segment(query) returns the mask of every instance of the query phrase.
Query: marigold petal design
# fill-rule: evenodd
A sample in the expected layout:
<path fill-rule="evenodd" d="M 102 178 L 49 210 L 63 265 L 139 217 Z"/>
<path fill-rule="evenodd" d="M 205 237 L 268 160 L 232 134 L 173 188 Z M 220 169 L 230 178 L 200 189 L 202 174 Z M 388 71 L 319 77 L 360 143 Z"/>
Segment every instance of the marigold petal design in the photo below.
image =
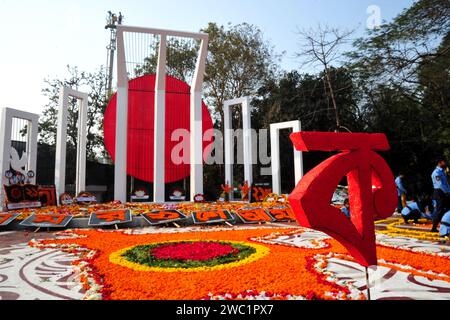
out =
<path fill-rule="evenodd" d="M 237 299 L 245 298 L 252 299 L 364 299 L 363 295 L 348 284 L 337 280 L 327 269 L 327 255 L 331 254 L 337 257 L 349 257 L 345 248 L 332 238 L 323 241 L 328 245 L 311 248 L 294 246 L 278 241 L 276 237 L 306 237 L 302 241 L 310 239 L 312 235 L 297 228 L 267 227 L 254 228 L 177 230 L 135 234 L 124 231 L 88 230 L 70 230 L 58 234 L 58 238 L 29 242 L 34 247 L 58 249 L 78 255 L 79 259 L 74 262 L 74 269 L 87 291 L 85 299 L 140 300 L 144 299 L 159 300 L 181 300 L 220 299 L 224 298 Z M 122 257 L 121 253 L 131 248 L 152 243 L 174 243 L 187 241 L 212 241 L 244 244 L 257 247 L 257 252 L 244 260 L 229 264 L 195 270 L 180 270 L 156 269 L 133 264 Z M 377 245 L 379 263 L 400 271 L 450 282 L 450 268 L 449 257 L 382 245 Z"/>

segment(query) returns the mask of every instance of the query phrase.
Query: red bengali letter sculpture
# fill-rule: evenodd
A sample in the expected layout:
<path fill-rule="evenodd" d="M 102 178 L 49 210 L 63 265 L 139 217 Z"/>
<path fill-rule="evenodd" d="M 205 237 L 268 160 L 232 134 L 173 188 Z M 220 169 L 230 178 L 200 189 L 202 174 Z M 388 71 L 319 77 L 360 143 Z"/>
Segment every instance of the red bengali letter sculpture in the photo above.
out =
<path fill-rule="evenodd" d="M 324 232 L 342 243 L 359 264 L 366 267 L 377 264 L 376 244 L 374 220 L 388 218 L 393 214 L 397 201 L 397 195 L 393 175 L 389 167 L 382 157 L 374 151 L 388 151 L 390 147 L 385 134 L 313 132 L 301 132 L 291 134 L 291 139 L 297 151 L 343 151 L 328 159 L 306 174 L 289 197 L 289 201 L 301 226 Z M 345 176 L 347 177 L 351 216 L 351 221 L 337 208 L 331 205 L 331 199 L 336 188 Z"/>

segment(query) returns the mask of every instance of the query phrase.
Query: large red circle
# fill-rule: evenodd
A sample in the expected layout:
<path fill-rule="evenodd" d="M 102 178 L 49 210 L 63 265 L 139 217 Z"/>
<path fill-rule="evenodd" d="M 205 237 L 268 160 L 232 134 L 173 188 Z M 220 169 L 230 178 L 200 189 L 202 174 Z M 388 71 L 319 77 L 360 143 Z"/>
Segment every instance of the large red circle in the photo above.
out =
<path fill-rule="evenodd" d="M 153 182 L 154 125 L 155 75 L 146 75 L 129 81 L 128 108 L 127 174 L 143 181 Z M 169 183 L 181 180 L 190 175 L 190 167 L 189 163 L 174 164 L 171 158 L 173 147 L 177 145 L 182 141 L 171 141 L 172 132 L 177 129 L 185 129 L 190 130 L 190 86 L 184 82 L 168 75 L 166 81 L 166 97 L 165 168 L 165 182 Z M 115 134 L 117 93 L 113 95 L 105 111 L 104 118 L 104 141 L 106 149 L 114 162 L 115 158 Z M 203 132 L 214 128 L 211 116 L 206 105 L 202 101 L 203 125 Z M 212 142 L 203 142 L 203 149 Z M 186 142 L 189 146 L 189 137 Z"/>

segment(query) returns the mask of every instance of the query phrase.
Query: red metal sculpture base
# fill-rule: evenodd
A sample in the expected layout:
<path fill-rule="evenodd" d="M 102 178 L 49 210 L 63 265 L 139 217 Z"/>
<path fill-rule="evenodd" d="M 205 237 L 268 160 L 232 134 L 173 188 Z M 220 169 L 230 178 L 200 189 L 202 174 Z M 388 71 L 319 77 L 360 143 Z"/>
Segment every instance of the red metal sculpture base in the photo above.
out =
<path fill-rule="evenodd" d="M 366 267 L 377 264 L 374 220 L 386 218 L 393 214 L 397 202 L 396 189 L 392 172 L 382 157 L 374 151 L 388 151 L 390 147 L 385 134 L 301 132 L 292 134 L 291 139 L 298 151 L 343 151 L 328 159 L 305 175 L 289 197 L 289 201 L 301 226 L 321 231 L 328 234 L 344 245 L 357 262 Z M 347 219 L 338 208 L 331 205 L 331 199 L 336 188 L 345 175 L 348 180 L 351 220 Z"/>

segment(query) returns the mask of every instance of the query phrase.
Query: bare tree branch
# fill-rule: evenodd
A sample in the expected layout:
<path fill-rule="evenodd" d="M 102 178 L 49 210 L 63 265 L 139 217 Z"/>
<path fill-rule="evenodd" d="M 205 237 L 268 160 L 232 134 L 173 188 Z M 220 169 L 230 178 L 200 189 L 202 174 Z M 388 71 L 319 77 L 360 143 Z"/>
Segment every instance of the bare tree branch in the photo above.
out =
<path fill-rule="evenodd" d="M 341 124 L 335 91 L 336 90 L 333 86 L 332 75 L 332 64 L 340 62 L 339 60 L 345 55 L 340 50 L 342 46 L 350 41 L 350 37 L 354 32 L 356 30 L 341 30 L 327 26 L 322 27 L 319 23 L 316 29 L 299 29 L 297 32 L 301 40 L 300 51 L 295 55 L 302 60 L 302 66 L 304 67 L 308 65 L 316 66 L 320 66 L 323 68 L 325 91 L 332 104 L 335 115 L 336 127 L 336 131 L 339 131 L 341 128 L 346 129 Z"/>

